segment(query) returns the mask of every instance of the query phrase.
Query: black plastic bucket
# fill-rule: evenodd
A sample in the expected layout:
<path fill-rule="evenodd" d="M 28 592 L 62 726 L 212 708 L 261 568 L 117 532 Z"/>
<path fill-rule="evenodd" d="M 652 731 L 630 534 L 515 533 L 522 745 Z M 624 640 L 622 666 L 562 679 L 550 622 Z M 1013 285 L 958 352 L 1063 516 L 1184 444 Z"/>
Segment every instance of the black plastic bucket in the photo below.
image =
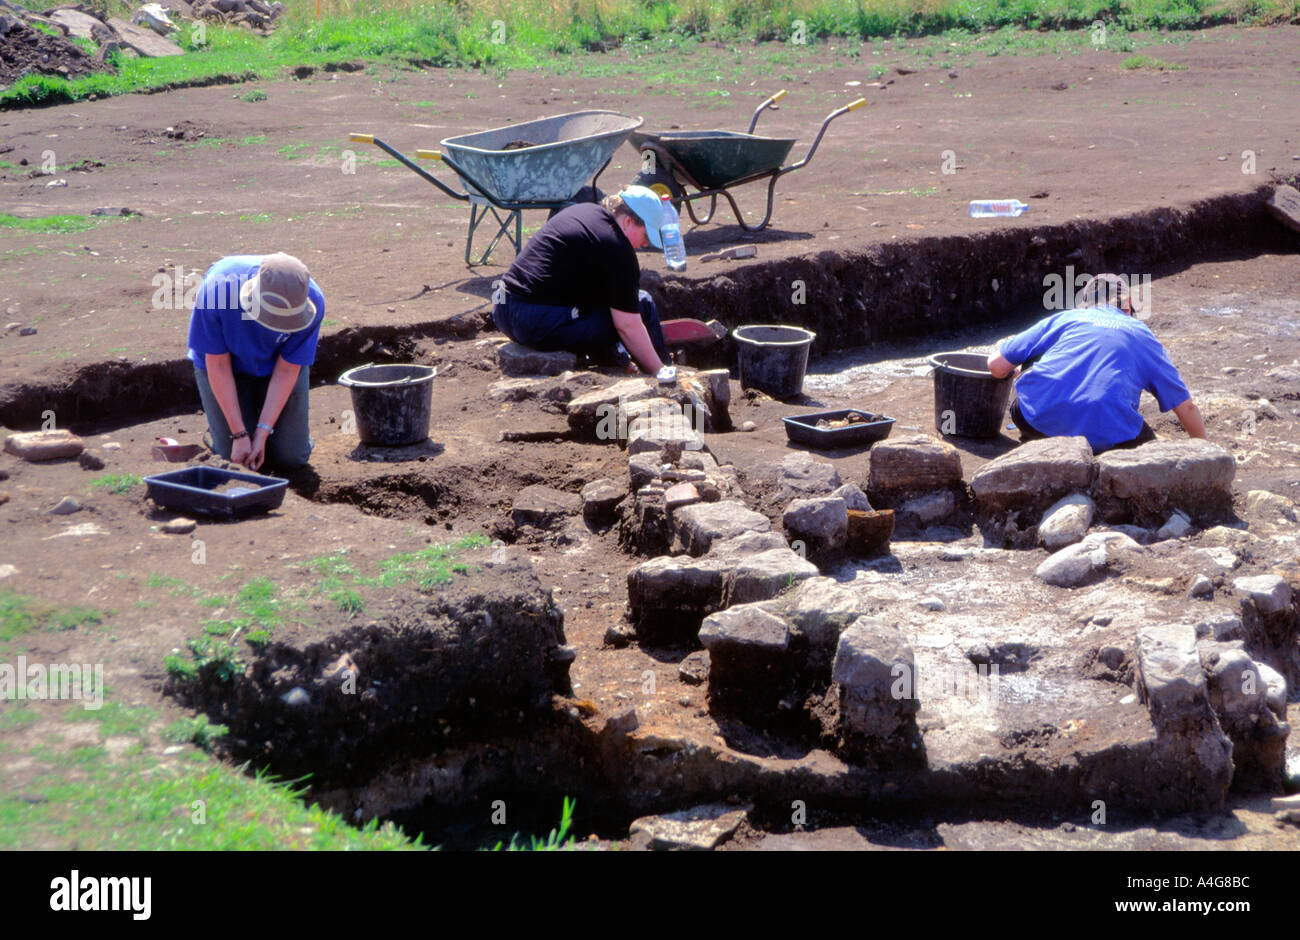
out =
<path fill-rule="evenodd" d="M 1012 378 L 996 379 L 988 370 L 987 357 L 977 354 L 950 352 L 932 355 L 928 361 L 934 368 L 934 397 L 935 425 L 941 434 L 967 437 L 990 438 L 1000 435 L 1012 388 Z"/>
<path fill-rule="evenodd" d="M 338 383 L 350 389 L 358 434 L 363 444 L 382 446 L 399 446 L 417 443 L 427 439 L 431 417 L 432 383 L 437 368 L 420 365 L 394 364 L 361 366 L 348 370 L 339 377 Z"/>
<path fill-rule="evenodd" d="M 815 333 L 799 327 L 778 325 L 747 325 L 735 329 L 732 334 L 738 349 L 739 380 L 742 388 L 758 389 L 777 399 L 791 398 L 801 394 L 811 342 L 817 337 Z"/>

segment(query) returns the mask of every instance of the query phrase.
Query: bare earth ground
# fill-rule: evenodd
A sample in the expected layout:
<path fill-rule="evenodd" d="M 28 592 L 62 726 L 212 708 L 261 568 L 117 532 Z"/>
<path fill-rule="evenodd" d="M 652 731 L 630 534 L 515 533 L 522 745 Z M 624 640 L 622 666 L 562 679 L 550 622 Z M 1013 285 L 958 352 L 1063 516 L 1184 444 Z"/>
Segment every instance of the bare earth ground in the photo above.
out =
<path fill-rule="evenodd" d="M 186 309 L 155 310 L 151 280 L 160 269 L 202 270 L 225 253 L 285 250 L 305 258 L 326 293 L 328 333 L 354 326 L 424 323 L 483 308 L 490 282 L 510 260 L 503 248 L 488 268 L 467 272 L 462 257 L 468 211 L 401 168 L 379 166 L 362 150 L 354 175 L 340 170 L 348 130 L 373 132 L 409 152 L 455 134 L 564 111 L 608 107 L 645 115 L 647 127 L 744 127 L 748 113 L 767 93 L 788 84 L 792 95 L 759 129 L 809 141 L 824 112 L 865 93 L 870 105 L 835 122 L 810 166 L 781 181 L 773 230 L 758 236 L 759 260 L 914 236 L 956 235 L 1025 221 L 968 219 L 965 201 L 981 197 L 1026 198 L 1035 224 L 1115 214 L 1257 187 L 1271 171 L 1294 174 L 1300 149 L 1296 29 L 1210 31 L 1153 53 L 1186 71 L 1123 71 L 1121 54 L 1088 49 L 1067 57 L 970 57 L 900 75 L 893 64 L 918 61 L 905 50 L 863 51 L 861 65 L 819 50 L 769 74 L 762 51 L 716 49 L 718 85 L 689 87 L 635 75 L 463 74 L 334 75 L 268 85 L 268 100 L 248 103 L 223 86 L 0 115 L 1 159 L 37 166 L 49 148 L 63 167 L 83 160 L 104 164 L 85 172 L 59 172 L 67 188 L 3 171 L 4 211 L 24 215 L 89 212 L 95 206 L 128 206 L 144 215 L 71 236 L 0 236 L 0 304 L 9 320 L 39 327 L 35 336 L 0 335 L 0 373 L 7 384 L 117 358 L 150 363 L 183 357 Z M 294 629 L 328 632 L 351 621 L 312 589 L 306 560 L 344 549 L 359 565 L 499 523 L 519 488 L 535 481 L 573 491 L 595 477 L 626 478 L 619 449 L 572 443 L 497 443 L 502 428 L 564 427 L 532 403 L 498 406 L 484 392 L 499 377 L 488 333 L 457 340 L 420 340 L 412 356 L 440 367 L 430 449 L 419 462 L 388 464 L 372 460 L 338 424 L 349 394 L 333 384 L 312 391 L 315 485 L 291 494 L 273 515 L 236 524 L 202 524 L 194 536 L 163 536 L 139 496 L 94 491 L 75 462 L 31 467 L 4 455 L 7 533 L 0 560 L 19 569 L 4 585 L 44 600 L 113 611 L 101 626 L 30 634 L 11 649 L 36 662 L 106 662 L 112 701 L 157 706 L 169 721 L 182 710 L 159 696 L 162 656 L 194 635 L 207 616 L 197 601 L 264 574 L 302 603 Z M 1300 359 L 1300 301 L 1295 296 L 1296 255 L 1202 262 L 1156 279 L 1152 321 L 1205 413 L 1210 436 L 1239 456 L 1236 492 L 1265 488 L 1295 499 L 1300 485 L 1297 390 L 1264 382 L 1263 372 Z M 641 725 L 716 734 L 700 688 L 679 682 L 675 656 L 602 648 L 603 632 L 625 611 L 628 558 L 608 532 L 566 546 L 522 545 L 566 612 L 565 633 L 580 652 L 572 671 L 576 694 L 611 712 L 637 694 L 645 669 L 655 672 L 660 693 L 635 701 Z M 1036 315 L 1027 311 L 1004 328 L 843 354 L 812 364 L 804 403 L 864 407 L 898 417 L 900 426 L 933 431 L 931 387 L 922 360 L 933 351 L 988 345 Z M 1160 837 L 1131 834 L 1114 847 L 1296 848 L 1296 830 L 1275 828 L 1265 799 L 1238 800 L 1224 816 L 1162 823 Z M 791 406 L 742 396 L 736 385 L 733 419 L 758 423 L 755 433 L 710 436 L 710 448 L 742 470 L 748 492 L 761 497 L 787 447 L 779 419 Z M 161 435 L 197 442 L 204 420 L 193 413 L 98 431 L 87 442 L 114 473 L 152 474 L 148 445 Z M 687 233 L 691 256 L 743 240 L 733 224 Z M 29 741 L 93 726 L 65 724 L 56 705 L 20 735 Z M 601 180 L 607 190 L 632 177 L 638 161 L 625 146 Z M 15 789 L 50 768 L 30 758 L 11 764 L 5 787 Z M 1012 443 L 1005 438 L 962 453 L 966 476 Z M 862 480 L 866 453 L 834 458 L 844 479 Z M 1244 415 L 1260 395 L 1274 400 L 1275 414 L 1248 426 Z M 86 506 L 70 518 L 44 512 L 66 493 Z M 1009 824 L 989 839 L 1038 846 Z M 968 830 L 938 840 L 971 847 L 990 844 Z M 1149 414 L 1160 435 L 1179 436 L 1173 417 Z M 950 177 L 939 172 L 942 151 L 954 150 L 960 169 Z M 883 90 L 869 87 L 876 61 L 891 67 Z M 1018 576 L 1029 577 L 1042 552 L 1025 552 Z M 720 265 L 692 262 L 689 275 L 709 278 Z M 1244 150 L 1255 151 L 1258 174 L 1242 173 Z M 89 522 L 103 535 L 60 535 Z M 193 564 L 194 538 L 202 539 L 207 563 Z M 736 843 L 748 848 L 764 836 L 752 830 Z M 642 265 L 663 272 L 661 259 L 646 253 Z M 385 603 L 376 595 L 363 619 Z"/>

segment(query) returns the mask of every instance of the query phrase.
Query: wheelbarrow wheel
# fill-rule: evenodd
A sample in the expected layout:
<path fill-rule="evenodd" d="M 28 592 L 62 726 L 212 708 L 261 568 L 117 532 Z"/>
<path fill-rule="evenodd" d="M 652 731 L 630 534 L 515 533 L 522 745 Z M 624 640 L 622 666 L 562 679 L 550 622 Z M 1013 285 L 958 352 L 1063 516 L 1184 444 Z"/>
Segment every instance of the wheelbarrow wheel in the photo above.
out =
<path fill-rule="evenodd" d="M 632 185 L 643 186 L 654 190 L 661 195 L 667 193 L 676 211 L 681 212 L 681 200 L 684 194 L 684 189 L 666 169 L 660 168 L 650 172 L 643 171 L 633 180 Z"/>

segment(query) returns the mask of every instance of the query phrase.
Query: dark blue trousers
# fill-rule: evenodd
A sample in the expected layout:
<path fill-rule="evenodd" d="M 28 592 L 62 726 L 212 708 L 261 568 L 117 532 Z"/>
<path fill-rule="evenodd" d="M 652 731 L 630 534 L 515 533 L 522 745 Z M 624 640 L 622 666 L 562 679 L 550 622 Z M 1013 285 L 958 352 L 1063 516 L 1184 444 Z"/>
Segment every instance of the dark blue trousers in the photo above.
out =
<path fill-rule="evenodd" d="M 608 308 L 585 308 L 533 303 L 507 294 L 506 303 L 494 306 L 493 319 L 497 328 L 513 340 L 529 347 L 543 351 L 564 350 L 588 355 L 598 359 L 610 359 L 620 339 Z M 639 291 L 638 310 L 655 350 L 664 363 L 671 362 L 654 302 L 646 291 Z"/>

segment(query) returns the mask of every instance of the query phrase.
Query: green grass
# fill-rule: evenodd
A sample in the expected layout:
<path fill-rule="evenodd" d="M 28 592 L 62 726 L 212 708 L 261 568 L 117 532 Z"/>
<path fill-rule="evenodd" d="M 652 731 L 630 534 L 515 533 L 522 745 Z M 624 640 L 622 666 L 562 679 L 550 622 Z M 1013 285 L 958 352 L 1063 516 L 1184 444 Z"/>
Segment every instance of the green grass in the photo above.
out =
<path fill-rule="evenodd" d="M 1163 71 L 1170 70 L 1184 70 L 1188 67 L 1182 64 L 1170 63 L 1160 59 L 1143 55 L 1134 55 L 1121 62 L 1121 67 L 1128 70 L 1146 69 Z"/>
<path fill-rule="evenodd" d="M 552 829 L 546 838 L 540 839 L 535 836 L 530 836 L 528 844 L 522 844 L 517 833 L 511 837 L 509 844 L 500 841 L 493 847 L 492 851 L 561 851 L 572 841 L 569 834 L 572 826 L 573 813 L 577 802 L 565 796 L 562 803 L 561 820 L 558 828 Z"/>
<path fill-rule="evenodd" d="M 411 3 L 407 0 L 374 0 L 358 6 L 350 0 L 326 0 L 323 17 L 315 19 L 312 4 L 292 5 L 278 29 L 266 39 L 243 29 L 208 26 L 206 44 L 195 46 L 187 29 L 176 37 L 187 52 L 182 56 L 131 59 L 114 53 L 115 73 L 98 73 L 74 80 L 30 74 L 0 94 L 0 106 L 20 107 L 200 83 L 218 75 L 232 81 L 276 78 L 287 68 L 363 60 L 389 69 L 434 66 L 502 70 L 550 67 L 557 56 L 570 57 L 580 70 L 601 66 L 611 57 L 585 52 L 599 42 L 616 40 L 635 51 L 719 40 L 730 42 L 772 41 L 774 53 L 794 46 L 794 41 L 863 40 L 924 36 L 955 30 L 977 33 L 1003 29 L 1086 33 L 1090 24 L 1100 19 L 1116 32 L 1185 29 L 1228 23 L 1263 24 L 1286 21 L 1300 13 L 1300 0 L 572 0 L 566 3 L 504 3 L 500 0 L 459 0 L 455 3 Z M 504 35 L 495 34 L 493 22 L 504 22 Z"/>
<path fill-rule="evenodd" d="M 264 90 L 258 89 L 252 89 L 241 96 L 241 100 L 248 102 L 258 102 L 267 100 L 268 95 Z"/>
<path fill-rule="evenodd" d="M 95 478 L 90 481 L 90 486 L 105 489 L 109 492 L 119 495 L 124 495 L 130 492 L 136 487 L 143 484 L 143 478 L 134 474 L 123 473 L 119 474 L 107 474 Z"/>
<path fill-rule="evenodd" d="M 165 740 L 177 743 L 193 743 L 204 751 L 209 751 L 216 740 L 228 733 L 228 728 L 223 725 L 211 723 L 205 715 L 199 715 L 194 717 L 179 719 L 163 730 L 162 736 Z"/>
<path fill-rule="evenodd" d="M 80 748 L 66 756 L 34 751 L 69 772 L 43 775 L 26 784 L 20 792 L 0 794 L 0 849 L 10 850 L 33 847 L 86 850 L 384 850 L 425 848 L 418 840 L 411 842 L 392 823 L 354 828 L 335 814 L 303 803 L 300 789 L 260 773 L 252 777 L 201 755 L 165 772 L 155 771 L 149 757 L 138 755 L 120 765 L 108 762 L 103 747 Z"/>
<path fill-rule="evenodd" d="M 26 705 L 13 705 L 0 712 L 0 731 L 15 731 L 20 730 L 38 722 L 40 716 L 34 708 Z"/>
<path fill-rule="evenodd" d="M 104 219 L 75 215 L 60 215 L 31 218 L 21 218 L 10 215 L 0 214 L 0 229 L 14 229 L 20 232 L 39 234 L 71 234 L 96 228 Z"/>
<path fill-rule="evenodd" d="M 5 642 L 35 630 L 41 629 L 58 631 L 74 629 L 85 624 L 100 624 L 106 615 L 95 608 L 43 604 L 27 596 L 18 594 L 10 590 L 0 590 L 0 642 Z"/>
<path fill-rule="evenodd" d="M 157 717 L 157 711 L 149 706 L 127 706 L 117 702 L 106 702 L 98 709 L 74 709 L 63 712 L 63 721 L 68 722 L 98 721 L 101 726 L 101 734 L 105 737 L 143 734 L 147 728 Z"/>

